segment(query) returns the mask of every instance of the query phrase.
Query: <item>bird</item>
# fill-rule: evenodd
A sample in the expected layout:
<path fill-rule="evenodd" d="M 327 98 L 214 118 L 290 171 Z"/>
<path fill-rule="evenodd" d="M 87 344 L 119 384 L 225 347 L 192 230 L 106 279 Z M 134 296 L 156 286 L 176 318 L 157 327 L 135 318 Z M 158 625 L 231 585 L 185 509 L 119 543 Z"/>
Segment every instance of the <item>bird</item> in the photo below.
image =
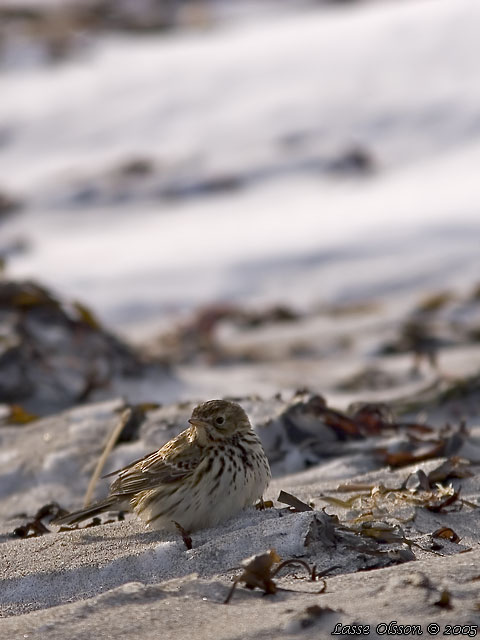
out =
<path fill-rule="evenodd" d="M 168 442 L 158 450 L 108 475 L 117 477 L 111 485 L 107 498 L 86 508 L 66 514 L 53 522 L 57 525 L 72 525 L 111 509 L 122 509 L 131 510 L 151 528 L 173 530 L 180 528 L 187 532 L 213 527 L 233 517 L 246 507 L 262 499 L 271 478 L 270 466 L 260 440 L 255 432 L 245 411 L 239 404 L 225 400 L 210 400 L 195 407 L 188 422 L 190 426 Z"/>

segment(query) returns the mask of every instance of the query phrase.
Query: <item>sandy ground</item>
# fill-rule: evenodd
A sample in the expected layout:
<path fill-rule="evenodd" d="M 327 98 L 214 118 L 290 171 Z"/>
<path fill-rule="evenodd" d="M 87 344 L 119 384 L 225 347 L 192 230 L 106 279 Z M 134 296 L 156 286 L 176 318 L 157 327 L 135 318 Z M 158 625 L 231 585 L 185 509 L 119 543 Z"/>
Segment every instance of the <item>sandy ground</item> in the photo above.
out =
<path fill-rule="evenodd" d="M 143 524 L 127 515 L 127 520 L 71 531 L 55 533 L 56 527 L 44 521 L 52 533 L 24 539 L 12 538 L 13 528 L 25 523 L 41 504 L 54 499 L 71 508 L 80 502 L 93 467 L 107 435 L 117 420 L 122 400 L 80 407 L 26 426 L 2 428 L 1 567 L 1 630 L 4 637 L 85 637 L 151 637 L 152 629 L 171 638 L 184 637 L 194 627 L 198 637 L 238 638 L 254 634 L 264 638 L 330 635 L 337 624 L 370 624 L 369 637 L 390 637 L 380 623 L 420 624 L 425 637 L 434 637 L 430 623 L 439 624 L 442 635 L 449 625 L 462 625 L 461 635 L 474 637 L 473 625 L 478 624 L 478 514 L 480 430 L 473 426 L 454 451 L 466 473 L 456 472 L 425 492 L 413 481 L 422 469 L 428 477 L 447 459 L 443 457 L 388 470 L 374 452 L 392 440 L 392 434 L 334 444 L 338 455 L 319 456 L 316 466 L 285 475 L 285 466 L 301 468 L 318 447 L 311 438 L 308 450 L 302 442 L 284 449 L 270 449 L 272 442 L 286 437 L 296 414 L 292 410 L 292 401 L 245 399 L 245 406 L 256 407 L 258 430 L 271 457 L 274 478 L 265 497 L 273 499 L 275 507 L 262 511 L 251 509 L 217 528 L 196 532 L 192 537 L 192 550 L 187 550 L 180 535 L 146 530 Z M 278 594 L 265 596 L 239 585 L 229 605 L 222 604 L 243 560 L 272 548 L 284 559 L 299 558 L 316 567 L 317 574 L 330 571 L 324 580 L 311 581 L 301 567 L 286 568 L 277 580 Z M 152 411 L 135 440 L 116 447 L 107 465 L 117 467 L 150 449 L 150 439 L 167 440 L 190 410 L 189 405 L 173 405 Z M 311 511 L 293 512 L 275 500 L 282 489 L 315 506 Z M 427 509 L 461 488 L 461 501 L 439 509 Z M 382 541 L 359 533 L 363 521 L 375 530 Z M 321 451 L 325 434 L 321 419 L 316 426 Z M 432 534 L 443 528 L 452 529 L 447 538 Z M 443 416 L 451 415 L 452 404 L 441 406 Z M 423 403 L 432 416 L 438 409 Z M 105 480 L 96 493 L 105 492 Z"/>
<path fill-rule="evenodd" d="M 19 295 L 0 297 L 0 638 L 257 638 L 398 637 L 475 637 L 480 619 L 479 567 L 480 415 L 479 160 L 478 1 L 404 2 L 361 2 L 348 7 L 304 4 L 296 10 L 178 31 L 164 36 L 109 33 L 52 65 L 30 53 L 18 67 L 0 59 L 0 260 L 7 261 L 0 289 L 11 279 L 34 278 L 57 292 L 46 300 L 19 285 Z M 104 472 L 115 470 L 158 448 L 182 430 L 197 401 L 232 396 L 245 407 L 263 443 L 273 471 L 266 510 L 249 509 L 219 527 L 194 533 L 190 550 L 179 535 L 149 530 L 129 515 L 122 522 L 114 512 L 94 526 L 64 532 L 34 514 L 53 501 L 70 510 L 81 505 L 97 461 L 125 406 L 134 408 L 135 417 L 107 459 Z M 244 559 L 272 549 L 283 559 L 302 559 L 322 577 L 311 581 L 303 568 L 290 566 L 274 577 L 278 593 L 267 595 L 239 584 L 229 605 L 222 604 Z M 284 490 L 305 503 L 296 511 L 277 500 Z M 98 481 L 94 499 L 108 492 L 108 480 Z M 128 346 L 108 334 L 109 328 L 128 338 Z"/>

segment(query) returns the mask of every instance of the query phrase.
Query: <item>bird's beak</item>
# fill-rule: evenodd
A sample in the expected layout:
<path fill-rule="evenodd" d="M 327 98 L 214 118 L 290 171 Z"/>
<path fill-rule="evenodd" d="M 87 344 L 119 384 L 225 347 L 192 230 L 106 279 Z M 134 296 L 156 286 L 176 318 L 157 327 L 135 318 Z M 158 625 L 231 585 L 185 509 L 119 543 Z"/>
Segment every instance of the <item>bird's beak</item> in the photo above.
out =
<path fill-rule="evenodd" d="M 190 418 L 188 421 L 191 425 L 197 428 L 208 428 L 208 424 L 205 422 L 199 419 Z"/>

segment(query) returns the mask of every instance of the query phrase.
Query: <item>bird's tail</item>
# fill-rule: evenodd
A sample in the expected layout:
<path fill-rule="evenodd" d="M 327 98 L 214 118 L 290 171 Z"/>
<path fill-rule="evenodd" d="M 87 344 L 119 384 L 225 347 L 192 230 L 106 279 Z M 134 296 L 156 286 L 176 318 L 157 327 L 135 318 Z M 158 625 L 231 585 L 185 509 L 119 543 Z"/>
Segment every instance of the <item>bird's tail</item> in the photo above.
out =
<path fill-rule="evenodd" d="M 52 521 L 52 524 L 59 525 L 71 525 L 76 524 L 84 520 L 97 515 L 105 511 L 107 511 L 114 506 L 118 506 L 118 500 L 113 496 L 96 503 L 86 508 L 71 512 Z"/>

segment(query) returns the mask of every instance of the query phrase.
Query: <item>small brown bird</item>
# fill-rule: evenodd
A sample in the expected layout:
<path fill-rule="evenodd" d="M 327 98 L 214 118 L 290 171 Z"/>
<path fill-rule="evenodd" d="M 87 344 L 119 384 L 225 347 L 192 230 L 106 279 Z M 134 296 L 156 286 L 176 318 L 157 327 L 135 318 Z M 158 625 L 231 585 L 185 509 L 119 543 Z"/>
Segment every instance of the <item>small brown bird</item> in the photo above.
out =
<path fill-rule="evenodd" d="M 167 443 L 160 449 L 109 475 L 118 474 L 106 499 L 87 508 L 71 513 L 56 520 L 54 524 L 73 524 L 113 508 L 133 510 L 141 519 L 154 528 L 174 530 L 177 522 L 186 532 L 215 526 L 233 516 L 262 497 L 271 477 L 269 463 L 259 439 L 254 431 L 244 410 L 238 403 L 222 400 L 212 400 L 195 407 L 189 420 L 191 426 Z"/>

